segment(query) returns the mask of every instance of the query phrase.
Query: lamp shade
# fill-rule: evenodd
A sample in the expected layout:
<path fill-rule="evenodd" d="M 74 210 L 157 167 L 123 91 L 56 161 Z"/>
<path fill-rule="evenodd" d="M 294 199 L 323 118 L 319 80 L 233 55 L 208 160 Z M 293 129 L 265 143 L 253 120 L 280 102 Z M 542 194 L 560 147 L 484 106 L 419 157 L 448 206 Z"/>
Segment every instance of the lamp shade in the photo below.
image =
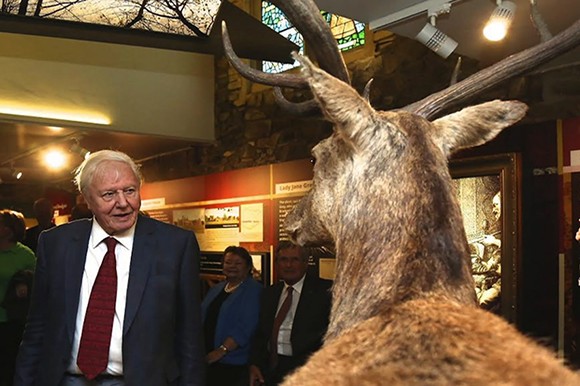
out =
<path fill-rule="evenodd" d="M 415 38 L 417 40 L 442 57 L 447 58 L 456 48 L 458 44 L 457 42 L 441 31 L 430 23 L 426 23 L 422 30 L 419 32 Z"/>

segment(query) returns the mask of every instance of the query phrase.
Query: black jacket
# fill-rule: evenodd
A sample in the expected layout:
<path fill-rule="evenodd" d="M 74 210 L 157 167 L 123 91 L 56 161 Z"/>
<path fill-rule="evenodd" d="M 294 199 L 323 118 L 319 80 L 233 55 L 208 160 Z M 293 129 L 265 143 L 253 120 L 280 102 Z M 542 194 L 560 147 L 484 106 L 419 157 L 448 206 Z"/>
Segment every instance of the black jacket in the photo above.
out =
<path fill-rule="evenodd" d="M 304 363 L 310 355 L 321 347 L 323 337 L 328 327 L 331 304 L 331 296 L 330 289 L 332 281 L 321 279 L 307 273 L 304 282 L 300 298 L 294 318 L 291 337 L 293 356 L 300 358 L 299 362 Z M 280 297 L 284 287 L 284 283 L 280 282 L 265 289 L 262 294 L 260 314 L 258 327 L 253 341 L 250 356 L 250 363 L 259 367 L 263 371 L 268 367 L 269 355 L 269 341 Z"/>

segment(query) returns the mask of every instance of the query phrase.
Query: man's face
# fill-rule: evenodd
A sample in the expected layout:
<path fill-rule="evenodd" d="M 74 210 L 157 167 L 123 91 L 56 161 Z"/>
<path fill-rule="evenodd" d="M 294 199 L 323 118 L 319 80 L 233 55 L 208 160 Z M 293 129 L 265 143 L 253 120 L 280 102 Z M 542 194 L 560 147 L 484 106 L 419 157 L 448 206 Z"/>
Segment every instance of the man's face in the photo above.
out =
<path fill-rule="evenodd" d="M 131 228 L 136 221 L 141 202 L 139 188 L 139 181 L 133 172 L 130 166 L 122 162 L 116 161 L 108 161 L 102 163 L 93 178 L 85 194 L 85 199 L 89 207 L 92 211 L 97 221 L 106 232 L 110 235 L 121 233 Z"/>
<path fill-rule="evenodd" d="M 278 255 L 276 258 L 276 265 L 278 277 L 289 285 L 292 285 L 296 283 L 303 277 L 306 272 L 308 265 L 307 261 L 301 259 L 299 246 L 294 248 L 289 248 L 280 250 Z"/>
<path fill-rule="evenodd" d="M 501 215 L 501 198 L 499 193 L 498 193 L 493 197 L 492 202 L 492 210 L 493 214 L 496 219 L 499 219 Z"/>

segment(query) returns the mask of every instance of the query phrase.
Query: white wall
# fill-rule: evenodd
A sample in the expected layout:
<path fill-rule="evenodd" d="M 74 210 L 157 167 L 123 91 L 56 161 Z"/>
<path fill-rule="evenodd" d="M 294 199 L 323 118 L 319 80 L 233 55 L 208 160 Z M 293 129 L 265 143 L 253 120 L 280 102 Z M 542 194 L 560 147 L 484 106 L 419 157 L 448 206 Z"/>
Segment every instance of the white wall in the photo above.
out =
<path fill-rule="evenodd" d="M 5 106 L 12 107 L 103 116 L 110 118 L 111 124 L 101 129 L 144 134 L 153 134 L 198 141 L 214 141 L 214 73 L 213 56 L 193 53 L 96 42 L 5 33 L 0 33 L 0 112 Z"/>

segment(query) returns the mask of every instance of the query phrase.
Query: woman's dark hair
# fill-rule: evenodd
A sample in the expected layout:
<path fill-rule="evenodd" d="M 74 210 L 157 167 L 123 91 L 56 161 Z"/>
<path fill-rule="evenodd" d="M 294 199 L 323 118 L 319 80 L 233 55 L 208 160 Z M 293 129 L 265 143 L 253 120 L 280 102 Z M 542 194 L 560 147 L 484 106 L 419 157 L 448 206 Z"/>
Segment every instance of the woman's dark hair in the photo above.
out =
<path fill-rule="evenodd" d="M 244 260 L 246 264 L 249 268 L 249 273 L 251 274 L 253 270 L 253 261 L 251 256 L 247 250 L 245 248 L 237 246 L 228 246 L 224 251 L 224 253 L 222 257 L 222 263 L 225 256 L 229 253 L 236 255 L 240 257 Z"/>
<path fill-rule="evenodd" d="M 25 236 L 26 228 L 24 217 L 20 212 L 5 209 L 0 211 L 0 222 L 7 227 L 12 231 L 12 236 L 10 241 L 15 242 L 19 242 L 23 241 Z"/>

